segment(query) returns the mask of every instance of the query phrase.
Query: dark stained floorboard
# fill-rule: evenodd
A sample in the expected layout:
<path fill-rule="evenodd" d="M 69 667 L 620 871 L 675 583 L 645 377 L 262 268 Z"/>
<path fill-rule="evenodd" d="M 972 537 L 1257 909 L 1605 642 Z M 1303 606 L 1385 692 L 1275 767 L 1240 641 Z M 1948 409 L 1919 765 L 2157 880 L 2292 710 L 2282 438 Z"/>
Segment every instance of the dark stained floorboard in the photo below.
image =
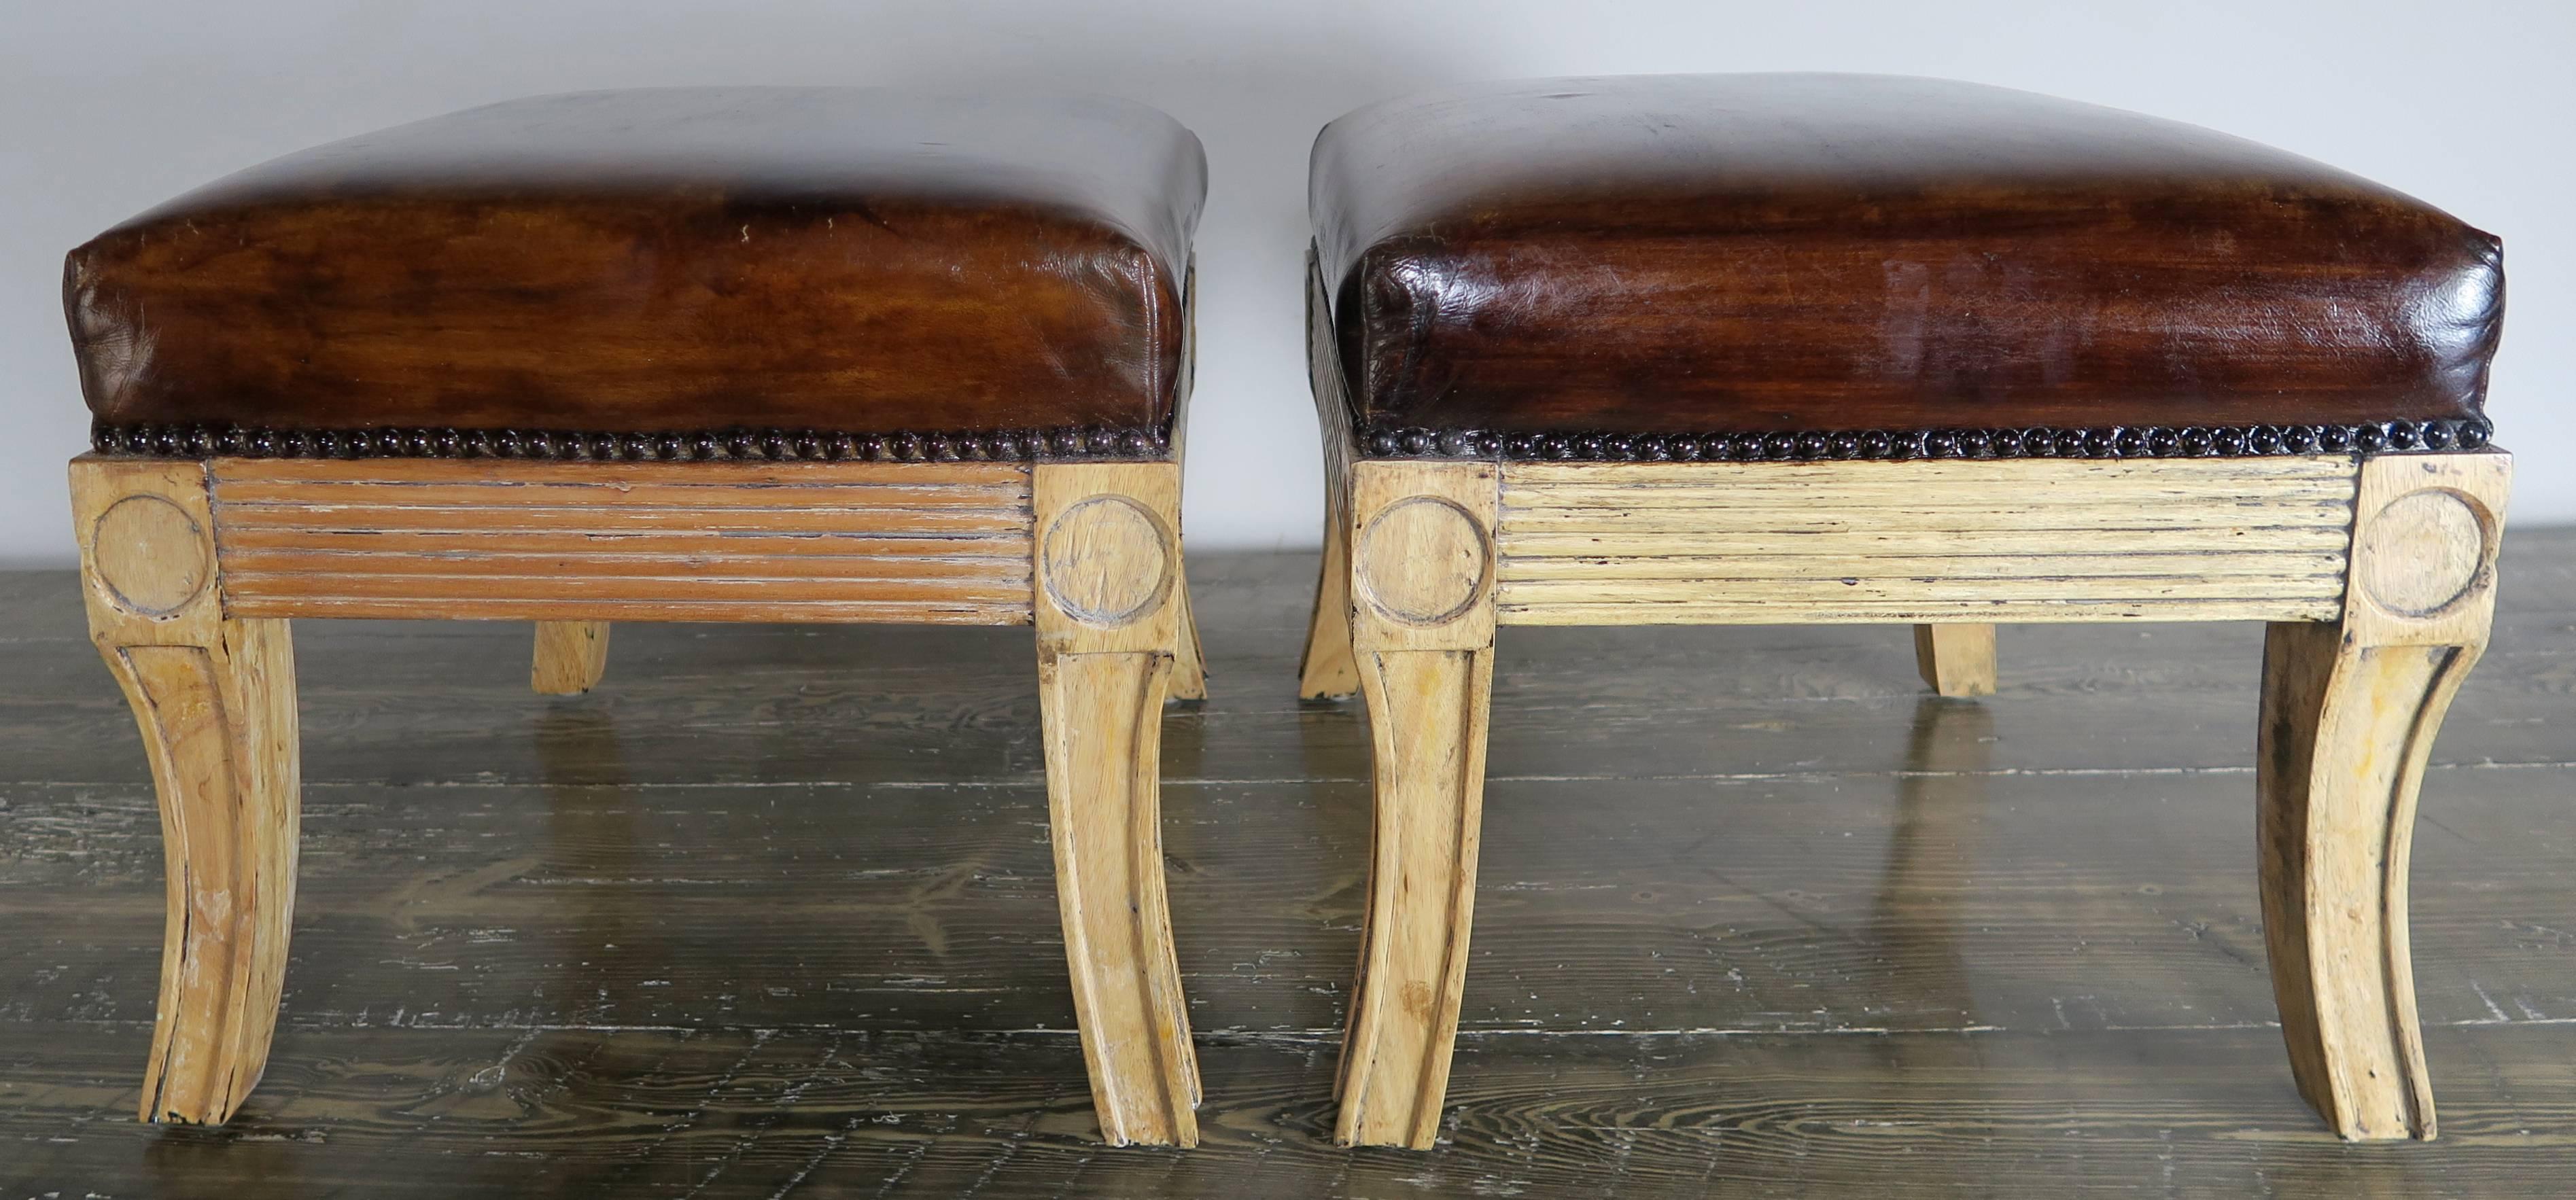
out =
<path fill-rule="evenodd" d="M 1981 705 L 1924 698 L 1902 628 L 1503 631 L 1481 886 L 1448 1142 L 1431 1156 L 1331 1147 L 1331 1070 L 1355 943 L 1366 839 L 1365 722 L 1355 707 L 1294 701 L 1312 557 L 1212 554 L 1191 567 L 1217 694 L 1167 720 L 1166 836 L 1178 941 L 1207 1077 L 1206 1148 L 1191 1154 L 1094 1147 L 1049 878 L 1029 636 L 1020 630 L 621 626 L 604 688 L 575 700 L 528 695 L 523 625 L 299 622 L 307 787 L 296 940 L 273 1065 L 240 1120 L 218 1132 L 132 1124 L 160 950 L 159 829 L 133 723 L 88 644 L 68 573 L 0 574 L 10 673 L 0 685 L 0 1195 L 272 1195 L 1902 1195 L 2564 1195 L 2576 1153 L 2576 530 L 2514 533 L 2496 641 L 2437 744 L 2416 848 L 2414 938 L 2444 1138 L 2430 1146 L 2344 1147 L 2323 1132 L 2291 1092 L 2264 969 L 2252 874 L 2251 739 L 2260 632 L 2252 626 L 2009 627 L 2000 696 Z"/>
<path fill-rule="evenodd" d="M 2443 1138 L 2434 1144 L 2352 1146 L 2280 1113 L 2295 1104 L 2272 1029 L 2031 1034 L 1472 1036 L 1462 1046 L 1443 1148 L 1429 1155 L 1330 1146 L 1330 1045 L 1281 1039 L 1204 1044 L 1206 1143 L 1195 1152 L 1097 1147 L 1072 1039 L 804 1031 L 288 1029 L 256 1103 L 220 1131 L 140 1127 L 118 1116 L 133 1102 L 131 1026 L 63 1026 L 34 1054 L 13 1047 L 0 1088 L 0 1146 L 21 1189 L 173 1196 L 294 1195 L 772 1195 L 800 1181 L 808 1194 L 1290 1196 L 1331 1195 L 2143 1195 L 2312 1197 L 2561 1194 L 2576 1127 L 2576 1075 L 2562 1026 L 2506 1024 L 2432 1029 L 2427 1048 L 2444 1080 Z"/>

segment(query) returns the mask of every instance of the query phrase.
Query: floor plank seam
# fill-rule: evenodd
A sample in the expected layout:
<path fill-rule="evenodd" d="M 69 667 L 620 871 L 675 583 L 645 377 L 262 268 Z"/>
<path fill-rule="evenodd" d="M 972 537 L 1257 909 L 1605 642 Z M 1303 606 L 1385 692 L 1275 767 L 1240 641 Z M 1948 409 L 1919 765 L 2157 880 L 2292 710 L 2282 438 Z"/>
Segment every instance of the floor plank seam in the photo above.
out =
<path fill-rule="evenodd" d="M 0 707 L 0 792 L 0 965 L 0 1196 L 197 1190 L 436 1197 L 585 1195 L 1110 1197 L 1669 1194 L 1915 1196 L 2565 1194 L 2576 1151 L 2576 861 L 2565 800 L 2576 790 L 2576 533 L 2513 530 L 2498 638 L 2433 751 L 2414 853 L 2412 933 L 2442 1139 L 2399 1149 L 2347 1146 L 2299 1108 L 2253 886 L 2258 626 L 2031 627 L 2007 632 L 2003 696 L 1962 703 L 1914 687 L 1905 627 L 1508 631 L 1478 900 L 1485 907 L 1438 1145 L 1423 1155 L 1333 1145 L 1334 1095 L 1370 839 L 1370 726 L 1362 707 L 1292 701 L 1316 556 L 1246 555 L 1193 563 L 1194 606 L 1234 686 L 1164 715 L 1165 857 L 1196 1057 L 1207 1067 L 1202 1147 L 1191 1153 L 1101 1149 L 1062 965 L 1027 630 L 636 624 L 601 691 L 576 701 L 527 696 L 524 625 L 314 622 L 309 625 L 303 887 L 270 1076 L 225 1129 L 136 1124 L 163 922 L 162 823 L 135 729 L 81 624 L 76 574 L 0 576 L 0 603 L 49 636 L 0 637 L 26 661 Z"/>
<path fill-rule="evenodd" d="M 2137 778 L 2254 775 L 2255 766 L 2229 764 L 2179 767 L 2019 768 L 1949 771 L 1893 770 L 1607 774 L 1488 774 L 1488 784 L 1675 782 L 1750 783 L 1823 783 L 1850 780 L 2045 778 Z M 687 792 L 713 790 L 878 789 L 908 791 L 1003 791 L 1043 789 L 1043 776 L 1020 780 L 757 780 L 706 782 L 565 783 L 540 779 L 390 781 L 305 779 L 305 789 L 414 790 L 511 790 L 537 788 L 555 792 Z M 1318 775 L 1276 777 L 1164 777 L 1166 787 L 1216 787 L 1365 785 L 1367 777 Z M 2427 771 L 2544 771 L 2576 768 L 2576 759 L 2493 760 L 2427 763 Z M 39 779 L 0 781 L 0 788 L 149 788 L 149 781 Z"/>
<path fill-rule="evenodd" d="M 2235 1022 L 2101 1025 L 2079 1028 L 1982 1024 L 1912 1028 L 1889 1026 L 1675 1027 L 1640 1029 L 1460 1028 L 1460 1039 L 1571 1038 L 1631 1038 L 1892 1037 L 1988 1035 L 2055 1037 L 2142 1033 L 2189 1033 L 2279 1029 L 2278 1020 Z M 1017 1039 L 1068 1039 L 1077 1036 L 1072 1028 L 1039 1027 L 989 1030 L 906 1027 L 859 1029 L 844 1025 L 763 1022 L 755 1025 L 606 1025 L 562 1023 L 348 1024 L 284 1018 L 278 1024 L 280 1032 L 343 1033 L 364 1030 L 399 1032 L 519 1032 L 524 1033 L 815 1036 L 856 1034 L 928 1041 L 978 1042 Z M 1268 1031 L 1226 1030 L 1193 1032 L 1193 1044 L 1216 1046 L 1339 1046 L 1344 1031 L 1334 1027 Z M 2426 1028 L 2537 1027 L 2576 1026 L 2576 1017 L 2487 1017 L 2421 1021 Z M 153 1022 L 143 1019 L 20 1016 L 0 1019 L 0 1026 L 66 1025 L 89 1028 L 149 1030 Z"/>

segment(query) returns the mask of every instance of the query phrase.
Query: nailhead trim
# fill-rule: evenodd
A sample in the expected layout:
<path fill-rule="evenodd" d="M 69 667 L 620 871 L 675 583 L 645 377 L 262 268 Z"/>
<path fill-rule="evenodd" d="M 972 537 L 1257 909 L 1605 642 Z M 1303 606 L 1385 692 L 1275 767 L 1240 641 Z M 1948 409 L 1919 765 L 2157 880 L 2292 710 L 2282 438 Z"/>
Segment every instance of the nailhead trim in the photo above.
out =
<path fill-rule="evenodd" d="M 1679 435 L 1603 433 L 1511 434 L 1417 428 L 1373 430 L 1363 436 L 1363 449 L 1372 457 L 1473 458 L 1592 461 L 1805 461 L 1866 459 L 2060 457 L 2103 458 L 2233 457 L 2315 453 L 2474 449 L 2487 444 L 2493 430 L 2483 419 L 2308 425 L 1829 431 Z M 1161 429 L 1062 427 L 998 432 L 857 434 L 771 428 L 649 433 L 592 433 L 552 430 L 421 428 L 361 430 L 283 430 L 260 427 L 99 422 L 92 425 L 92 447 L 102 453 L 168 457 L 372 458 L 379 457 L 632 461 L 1019 461 L 1065 459 L 1156 459 L 1168 455 L 1168 431 Z"/>
<path fill-rule="evenodd" d="M 752 428 L 644 433 L 619 433 L 509 429 L 412 428 L 321 430 L 186 424 L 121 424 L 98 422 L 92 426 L 92 448 L 106 454 L 193 458 L 224 456 L 271 458 L 490 458 L 565 461 L 920 461 L 1157 460 L 1169 457 L 1169 432 L 1161 428 L 1061 427 L 1002 431 L 859 434 L 800 429 Z"/>
<path fill-rule="evenodd" d="M 1402 428 L 1369 430 L 1360 435 L 1363 454 L 1375 458 L 1418 458 L 1648 462 L 2061 457 L 2066 458 L 2181 458 L 2475 449 L 2488 444 L 2493 428 L 2482 418 L 2313 425 L 2169 426 L 2070 428 L 1819 431 L 1677 435 L 1582 432 L 1501 434 L 1475 431 Z"/>

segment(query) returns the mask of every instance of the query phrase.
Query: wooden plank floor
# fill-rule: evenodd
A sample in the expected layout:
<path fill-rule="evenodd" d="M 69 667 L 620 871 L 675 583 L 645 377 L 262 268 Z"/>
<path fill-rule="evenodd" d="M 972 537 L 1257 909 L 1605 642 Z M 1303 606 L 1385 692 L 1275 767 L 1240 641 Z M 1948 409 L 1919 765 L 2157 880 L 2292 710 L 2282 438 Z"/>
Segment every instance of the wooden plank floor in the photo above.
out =
<path fill-rule="evenodd" d="M 208 1132 L 133 1123 L 160 952 L 159 827 L 133 722 L 87 641 L 68 573 L 0 576 L 0 1196 L 1507 1196 L 1594 1195 L 2287 1196 L 2566 1195 L 2576 1153 L 2576 530 L 2514 533 L 2494 648 L 2457 703 L 2425 785 L 2413 935 L 2443 1136 L 2433 1145 L 2342 1146 L 2299 1105 L 2274 1025 L 2253 889 L 2252 739 L 2261 631 L 2253 626 L 2007 627 L 2001 695 L 1979 705 L 1925 698 L 1903 628 L 1504 630 L 1500 645 L 1482 883 L 1447 1140 L 1431 1155 L 1331 1147 L 1331 1072 L 1356 944 L 1366 831 L 1365 728 L 1358 709 L 1293 699 L 1313 557 L 1208 555 L 1192 565 L 1215 698 L 1171 713 L 1165 741 L 1171 902 L 1206 1075 L 1205 1146 L 1193 1153 L 1095 1147 L 1050 884 L 1032 657 L 1025 630 L 622 626 L 601 691 L 563 700 L 528 693 L 525 625 L 299 622 L 306 761 L 304 864 L 282 1027 L 266 1080 L 231 1127 Z"/>

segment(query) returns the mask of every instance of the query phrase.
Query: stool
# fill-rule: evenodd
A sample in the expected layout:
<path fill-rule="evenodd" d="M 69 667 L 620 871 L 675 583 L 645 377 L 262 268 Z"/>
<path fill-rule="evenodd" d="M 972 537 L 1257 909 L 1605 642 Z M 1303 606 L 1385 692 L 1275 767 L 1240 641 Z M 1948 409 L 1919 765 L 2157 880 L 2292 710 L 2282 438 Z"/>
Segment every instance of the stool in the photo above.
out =
<path fill-rule="evenodd" d="M 1150 108 L 1099 99 L 996 100 L 851 89 L 745 88 L 604 92 L 514 101 L 386 130 L 257 166 L 137 217 L 71 252 L 64 292 L 95 440 L 70 475 L 92 633 L 141 722 L 163 813 L 169 888 L 167 940 L 143 1118 L 223 1122 L 252 1088 L 266 1060 L 290 932 L 298 814 L 298 737 L 288 620 L 302 616 L 536 621 L 538 690 L 576 692 L 597 682 L 613 620 L 1034 624 L 1052 839 L 1076 1018 L 1106 1141 L 1193 1144 L 1198 1083 L 1167 915 L 1158 827 L 1160 710 L 1167 694 L 1203 694 L 1178 542 L 1181 422 L 1190 376 L 1188 246 L 1205 190 L 1204 155 L 1191 133 Z"/>
<path fill-rule="evenodd" d="M 2189 126 L 2002 89 L 1926 80 L 1827 74 L 1572 79 L 1485 85 L 1367 107 L 1327 126 L 1313 151 L 1312 371 L 1328 461 L 1327 553 L 1301 689 L 1307 696 L 1365 693 L 1374 749 L 1375 831 L 1363 950 L 1339 1079 L 1341 1141 L 1429 1147 L 1437 1132 L 1468 955 L 1495 625 L 1862 623 L 1926 624 L 1925 656 L 1991 654 L 1990 622 L 2268 621 L 2258 759 L 2260 889 L 2275 991 L 2299 1091 L 2347 1139 L 2431 1137 L 2436 1127 L 2414 1012 L 2406 926 L 2406 868 L 2418 783 L 2443 711 L 2487 639 L 2509 458 L 2488 447 L 2482 400 L 2503 306 L 2500 243 L 2419 202 L 2313 162 Z"/>

